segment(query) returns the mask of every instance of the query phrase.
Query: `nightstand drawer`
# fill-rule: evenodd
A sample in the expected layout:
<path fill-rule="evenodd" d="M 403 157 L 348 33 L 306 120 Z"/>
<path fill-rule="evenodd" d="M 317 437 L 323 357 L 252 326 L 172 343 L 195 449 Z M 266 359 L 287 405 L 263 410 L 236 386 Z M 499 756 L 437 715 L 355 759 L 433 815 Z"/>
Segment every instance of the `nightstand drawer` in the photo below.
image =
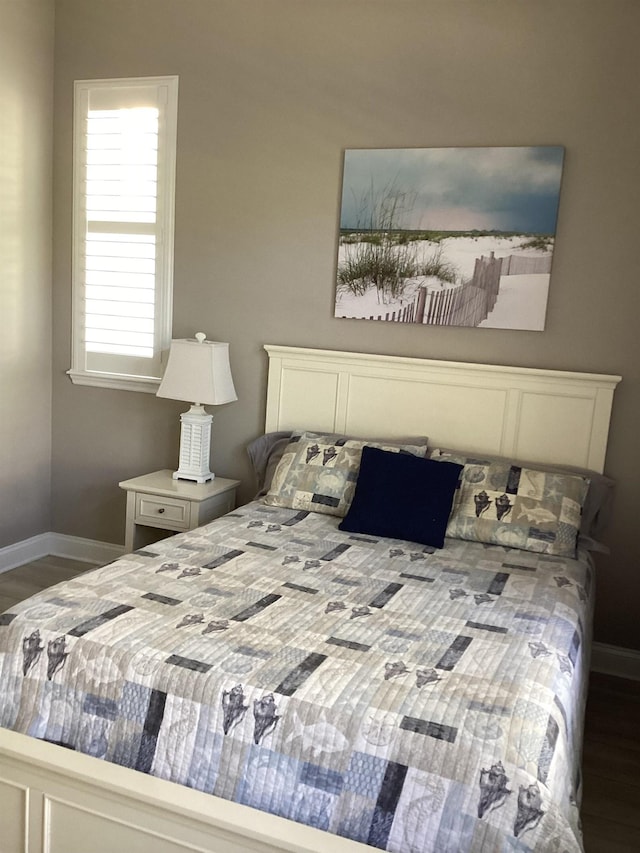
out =
<path fill-rule="evenodd" d="M 136 494 L 135 519 L 136 523 L 162 527 L 178 530 L 189 530 L 190 518 L 190 501 L 157 496 L 146 494 Z"/>

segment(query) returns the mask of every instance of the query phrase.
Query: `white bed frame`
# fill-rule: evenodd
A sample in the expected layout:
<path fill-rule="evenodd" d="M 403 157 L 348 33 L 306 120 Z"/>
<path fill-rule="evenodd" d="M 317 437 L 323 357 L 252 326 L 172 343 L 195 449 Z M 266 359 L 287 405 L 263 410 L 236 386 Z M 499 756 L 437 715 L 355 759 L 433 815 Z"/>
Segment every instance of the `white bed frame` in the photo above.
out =
<path fill-rule="evenodd" d="M 367 436 L 429 435 L 430 444 L 506 455 L 515 459 L 564 463 L 603 471 L 613 394 L 620 377 L 569 372 L 528 369 L 274 346 L 265 346 L 269 356 L 266 431 L 301 427 Z M 285 851 L 300 853 L 364 853 L 369 847 L 77 753 L 0 728 L 0 853 L 231 853 Z"/>

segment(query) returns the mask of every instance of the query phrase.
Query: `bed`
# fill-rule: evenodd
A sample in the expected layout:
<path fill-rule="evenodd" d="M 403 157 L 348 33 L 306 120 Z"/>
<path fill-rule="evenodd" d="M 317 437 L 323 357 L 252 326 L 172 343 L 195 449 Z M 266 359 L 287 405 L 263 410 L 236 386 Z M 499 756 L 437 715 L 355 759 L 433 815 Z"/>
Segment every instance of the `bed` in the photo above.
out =
<path fill-rule="evenodd" d="M 141 851 L 367 851 L 582 850 L 579 822 L 580 756 L 594 596 L 592 549 L 605 522 L 611 483 L 602 475 L 616 377 L 270 346 L 265 435 L 252 449 L 266 482 L 257 499 L 203 528 L 172 537 L 34 597 L 0 616 L 0 835 L 3 853 Z"/>

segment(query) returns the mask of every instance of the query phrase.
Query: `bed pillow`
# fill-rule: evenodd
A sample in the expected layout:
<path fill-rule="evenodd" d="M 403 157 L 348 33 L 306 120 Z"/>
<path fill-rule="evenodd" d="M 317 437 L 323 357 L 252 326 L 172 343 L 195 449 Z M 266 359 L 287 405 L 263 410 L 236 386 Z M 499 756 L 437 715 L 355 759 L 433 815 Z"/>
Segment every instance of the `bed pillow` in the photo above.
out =
<path fill-rule="evenodd" d="M 263 497 L 269 492 L 274 474 L 292 436 L 321 437 L 328 441 L 336 441 L 351 438 L 359 440 L 366 440 L 361 437 L 330 433 L 314 432 L 299 430 L 294 430 L 270 432 L 260 436 L 247 446 L 247 450 L 258 488 L 256 499 Z M 427 437 L 403 437 L 394 439 L 384 438 L 365 439 L 378 444 L 424 446 L 426 455 L 428 441 Z"/>
<path fill-rule="evenodd" d="M 402 453 L 394 453 L 366 446 L 362 450 L 360 469 L 353 499 L 346 516 L 339 525 L 339 530 L 412 541 L 442 549 L 454 495 L 463 466 L 455 463 L 439 463 L 432 460 Z"/>
<path fill-rule="evenodd" d="M 608 552 L 609 548 L 600 541 L 610 523 L 615 489 L 615 480 L 601 473 L 575 466 L 524 461 L 516 463 L 523 467 L 543 470 L 549 472 L 580 476 L 589 479 L 589 486 L 582 512 L 579 537 L 579 544 L 587 549 Z M 448 448 L 439 448 L 430 450 L 429 457 L 447 460 L 463 458 L 480 458 L 485 462 L 499 462 L 511 465 L 512 461 L 500 456 L 485 454 L 480 455 Z"/>
<path fill-rule="evenodd" d="M 360 441 L 372 445 L 386 444 L 395 447 L 408 445 L 421 448 L 425 455 L 427 454 L 428 438 L 424 436 L 394 437 L 392 438 L 387 436 L 379 437 L 363 436 L 312 430 L 298 430 L 292 432 L 291 437 L 300 437 L 306 439 L 322 439 L 329 442 L 342 442 L 348 440 Z"/>
<path fill-rule="evenodd" d="M 255 497 L 258 498 L 267 494 L 276 468 L 292 436 L 292 430 L 270 432 L 260 436 L 251 442 L 246 448 L 258 487 L 258 491 Z"/>
<path fill-rule="evenodd" d="M 430 459 L 439 462 L 455 462 L 464 465 L 446 533 L 449 537 L 480 542 L 559 556 L 575 556 L 582 511 L 589 487 L 589 477 L 525 466 L 506 459 L 461 455 L 436 449 L 430 452 Z"/>
<path fill-rule="evenodd" d="M 424 458 L 426 454 L 426 444 L 405 444 L 378 443 L 315 433 L 302 433 L 291 438 L 278 464 L 269 490 L 263 501 L 269 505 L 305 510 L 344 517 L 351 503 L 359 470 L 362 450 L 365 445 L 371 445 L 390 452 L 410 454 Z"/>

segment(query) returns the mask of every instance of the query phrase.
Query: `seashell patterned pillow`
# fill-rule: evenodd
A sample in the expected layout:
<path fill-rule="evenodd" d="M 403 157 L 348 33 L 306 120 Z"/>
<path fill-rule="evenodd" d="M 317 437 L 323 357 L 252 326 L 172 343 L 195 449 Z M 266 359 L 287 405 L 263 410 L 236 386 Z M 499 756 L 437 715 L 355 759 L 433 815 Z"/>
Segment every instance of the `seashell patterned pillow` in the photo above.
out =
<path fill-rule="evenodd" d="M 430 458 L 436 461 L 453 462 L 464 465 L 446 532 L 447 537 L 474 541 L 559 556 L 575 556 L 583 506 L 587 496 L 590 481 L 588 477 L 525 467 L 509 460 L 487 459 L 435 449 L 430 451 Z"/>
<path fill-rule="evenodd" d="M 304 510 L 344 517 L 352 502 L 359 471 L 363 446 L 370 446 L 393 452 L 400 452 L 425 457 L 427 448 L 426 444 L 411 444 L 381 443 L 307 432 L 300 435 L 294 434 L 283 454 L 274 473 L 270 488 L 263 500 L 268 505 Z"/>

